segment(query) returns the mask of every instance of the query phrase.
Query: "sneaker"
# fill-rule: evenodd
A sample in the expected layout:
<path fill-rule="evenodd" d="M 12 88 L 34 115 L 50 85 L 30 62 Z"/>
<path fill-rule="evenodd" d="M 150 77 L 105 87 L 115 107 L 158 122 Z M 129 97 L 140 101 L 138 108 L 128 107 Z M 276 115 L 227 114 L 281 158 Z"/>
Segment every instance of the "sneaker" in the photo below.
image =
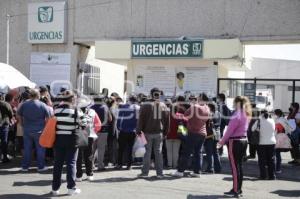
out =
<path fill-rule="evenodd" d="M 197 178 L 200 178 L 200 174 L 198 173 L 193 173 L 192 172 L 191 177 Z"/>
<path fill-rule="evenodd" d="M 184 177 L 184 173 L 182 172 L 177 171 L 171 175 L 174 177 Z"/>
<path fill-rule="evenodd" d="M 147 178 L 148 176 L 148 174 L 146 174 L 142 173 L 138 175 L 138 178 Z"/>
<path fill-rule="evenodd" d="M 281 174 L 282 172 L 282 170 L 277 170 L 276 172 L 277 174 Z"/>
<path fill-rule="evenodd" d="M 94 181 L 94 176 L 89 176 L 88 175 L 87 180 L 90 182 Z"/>
<path fill-rule="evenodd" d="M 118 165 L 113 169 L 118 170 L 122 170 L 122 165 Z"/>
<path fill-rule="evenodd" d="M 236 192 L 235 192 L 232 190 L 228 192 L 224 192 L 224 195 L 229 196 L 231 196 L 235 198 L 239 198 L 240 194 Z"/>
<path fill-rule="evenodd" d="M 44 172 L 48 170 L 48 167 L 45 167 L 41 169 L 38 169 L 38 172 Z"/>
<path fill-rule="evenodd" d="M 68 191 L 67 195 L 71 195 L 69 196 L 73 195 L 76 195 L 81 193 L 81 190 L 77 188 L 72 188 L 74 189 L 68 189 Z"/>
<path fill-rule="evenodd" d="M 209 174 L 214 174 L 214 171 L 212 170 L 207 170 L 205 171 L 204 172 L 204 173 Z"/>
<path fill-rule="evenodd" d="M 250 155 L 245 158 L 249 159 L 255 159 L 257 157 L 253 156 Z"/>
<path fill-rule="evenodd" d="M 53 196 L 58 196 L 59 194 L 59 190 L 56 191 L 52 190 L 51 193 Z"/>
<path fill-rule="evenodd" d="M 23 172 L 28 172 L 29 170 L 30 169 L 21 168 L 20 171 Z"/>
<path fill-rule="evenodd" d="M 78 182 L 82 182 L 82 178 L 76 178 L 75 181 Z"/>
<path fill-rule="evenodd" d="M 158 175 L 155 177 L 158 179 L 163 179 L 164 177 L 164 175 L 162 174 Z"/>

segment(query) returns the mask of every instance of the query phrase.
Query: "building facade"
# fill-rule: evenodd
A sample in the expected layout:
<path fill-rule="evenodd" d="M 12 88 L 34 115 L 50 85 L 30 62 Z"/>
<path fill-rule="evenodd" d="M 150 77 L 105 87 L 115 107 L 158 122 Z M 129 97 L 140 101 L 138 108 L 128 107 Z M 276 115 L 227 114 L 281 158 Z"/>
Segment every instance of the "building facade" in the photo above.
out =
<path fill-rule="evenodd" d="M 243 44 L 249 42 L 296 42 L 300 40 L 300 28 L 299 24 L 300 4 L 299 0 L 262 0 L 258 1 L 242 0 L 221 1 L 217 0 L 206 1 L 154 0 L 112 0 L 108 1 L 100 0 L 67 0 L 63 1 L 31 0 L 1 0 L 0 5 L 0 62 L 6 62 L 7 24 L 6 15 L 9 14 L 9 28 L 10 34 L 9 47 L 9 63 L 26 75 L 40 84 L 49 82 L 59 74 L 59 80 L 67 80 L 75 87 L 83 86 L 86 93 L 98 92 L 105 88 L 120 93 L 137 91 L 146 92 L 147 89 L 136 88 L 142 84 L 147 85 L 151 84 L 150 76 L 154 68 L 159 74 L 168 73 L 173 83 L 165 87 L 170 95 L 177 93 L 175 76 L 179 72 L 189 71 L 184 74 L 198 73 L 203 80 L 206 74 L 212 75 L 211 81 L 218 77 L 227 77 L 230 70 L 242 70 L 243 58 Z M 133 49 L 135 42 L 174 42 L 197 41 L 202 40 L 201 51 L 201 56 L 169 56 L 156 57 L 150 56 L 138 57 L 134 56 Z M 196 84 L 190 82 L 189 89 L 193 90 Z M 209 86 L 214 87 L 213 83 L 206 82 Z M 124 85 L 124 80 L 132 82 Z M 68 84 L 61 81 L 57 84 Z"/>

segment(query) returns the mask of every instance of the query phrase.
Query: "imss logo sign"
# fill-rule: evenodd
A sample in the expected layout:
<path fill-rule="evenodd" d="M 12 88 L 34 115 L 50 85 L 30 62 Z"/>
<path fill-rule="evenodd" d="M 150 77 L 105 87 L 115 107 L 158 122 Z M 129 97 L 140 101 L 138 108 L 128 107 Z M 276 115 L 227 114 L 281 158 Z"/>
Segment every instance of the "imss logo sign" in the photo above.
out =
<path fill-rule="evenodd" d="M 28 41 L 31 43 L 64 43 L 66 40 L 66 28 L 67 20 L 66 22 L 67 14 L 67 4 L 64 0 L 59 2 L 52 2 L 36 3 L 32 3 L 28 4 Z"/>
<path fill-rule="evenodd" d="M 38 10 L 38 21 L 41 23 L 49 23 L 53 21 L 53 7 L 51 6 L 46 6 L 44 7 L 39 7 Z"/>

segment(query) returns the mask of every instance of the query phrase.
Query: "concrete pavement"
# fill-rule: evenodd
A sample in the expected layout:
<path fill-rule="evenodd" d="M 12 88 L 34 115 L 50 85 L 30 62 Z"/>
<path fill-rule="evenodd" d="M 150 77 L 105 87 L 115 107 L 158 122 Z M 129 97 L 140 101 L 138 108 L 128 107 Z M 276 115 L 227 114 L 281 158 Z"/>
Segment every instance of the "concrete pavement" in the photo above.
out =
<path fill-rule="evenodd" d="M 83 199 L 103 198 L 104 199 L 165 199 L 169 198 L 176 199 L 199 199 L 206 198 L 210 199 L 225 198 L 222 192 L 231 190 L 232 184 L 228 162 L 225 158 L 223 161 L 224 167 L 224 173 L 213 175 L 202 175 L 201 178 L 195 178 L 187 177 L 179 179 L 166 175 L 165 179 L 157 179 L 153 177 L 146 179 L 139 179 L 135 176 L 141 172 L 137 166 L 132 171 L 111 171 L 95 173 L 95 182 L 89 182 L 85 181 L 78 183 L 78 187 L 82 190 L 82 194 L 72 197 Z M 285 165 L 283 167 L 283 172 L 276 181 L 257 181 L 258 171 L 257 161 L 253 160 L 245 164 L 244 196 L 243 198 L 253 198 L 257 199 L 264 198 L 300 198 L 300 167 Z M 43 174 L 38 174 L 34 168 L 28 173 L 20 173 L 18 167 L 8 168 L 12 165 L 0 165 L 0 199 L 33 199 L 40 198 L 44 199 L 55 198 L 50 196 L 52 175 L 50 171 Z M 67 191 L 65 181 L 61 188 L 61 194 L 58 198 L 71 198 L 65 195 Z M 168 169 L 164 174 L 169 174 L 174 171 Z M 151 171 L 150 175 L 154 176 L 155 172 Z M 63 179 L 66 179 L 64 174 Z"/>

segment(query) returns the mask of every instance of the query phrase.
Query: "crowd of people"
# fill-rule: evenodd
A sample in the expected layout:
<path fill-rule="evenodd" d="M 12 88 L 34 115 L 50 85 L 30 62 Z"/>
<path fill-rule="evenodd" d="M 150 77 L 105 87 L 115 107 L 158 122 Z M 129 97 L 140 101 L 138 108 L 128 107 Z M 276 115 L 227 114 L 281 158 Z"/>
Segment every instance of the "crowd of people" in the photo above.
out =
<path fill-rule="evenodd" d="M 281 153 L 290 151 L 293 160 L 288 163 L 296 165 L 300 164 L 299 140 L 300 130 L 300 115 L 298 103 L 292 103 L 286 118 L 282 110 L 276 109 L 273 114 L 265 110 L 258 110 L 249 102 L 248 98 L 241 96 L 236 97 L 234 101 L 234 110 L 230 110 L 226 104 L 226 98 L 224 94 L 220 94 L 214 99 L 210 99 L 204 92 L 199 95 L 180 96 L 170 99 L 164 99 L 162 91 L 157 88 L 153 88 L 148 97 L 142 94 L 129 96 L 126 102 L 115 92 L 109 96 L 102 94 L 95 95 L 91 98 L 86 97 L 75 91 L 62 89 L 60 94 L 55 97 L 51 96 L 48 87 L 42 87 L 38 89 L 27 89 L 23 93 L 16 95 L 9 93 L 1 96 L 0 105 L 0 131 L 2 164 L 7 163 L 18 153 L 22 155 L 21 171 L 26 172 L 30 169 L 32 157 L 36 157 L 38 173 L 48 170 L 47 164 L 51 165 L 53 160 L 53 171 L 52 194 L 59 195 L 63 165 L 67 164 L 67 186 L 69 195 L 77 194 L 81 192 L 76 183 L 81 182 L 83 177 L 83 162 L 88 181 L 94 181 L 93 170 L 105 171 L 107 167 L 113 165 L 115 170 L 121 170 L 125 165 L 127 170 L 131 169 L 133 163 L 142 162 L 140 178 L 148 177 L 149 171 L 154 164 L 156 175 L 159 179 L 164 177 L 163 169 L 177 169 L 172 175 L 176 177 L 185 177 L 185 170 L 191 170 L 190 177 L 199 177 L 201 173 L 222 173 L 222 166 L 220 158 L 224 152 L 223 146 L 227 144 L 229 161 L 231 166 L 233 178 L 233 188 L 226 195 L 238 197 L 242 194 L 243 170 L 243 162 L 258 156 L 260 179 L 265 180 L 275 180 L 277 174 L 281 173 Z M 51 117 L 55 117 L 57 121 L 56 128 L 56 139 L 53 149 L 45 148 L 40 145 L 39 140 L 47 122 Z M 88 146 L 79 147 L 77 129 L 88 132 Z M 135 146 L 138 139 L 144 140 L 142 154 L 137 155 Z M 246 156 L 248 143 L 250 147 L 250 155 Z"/>

